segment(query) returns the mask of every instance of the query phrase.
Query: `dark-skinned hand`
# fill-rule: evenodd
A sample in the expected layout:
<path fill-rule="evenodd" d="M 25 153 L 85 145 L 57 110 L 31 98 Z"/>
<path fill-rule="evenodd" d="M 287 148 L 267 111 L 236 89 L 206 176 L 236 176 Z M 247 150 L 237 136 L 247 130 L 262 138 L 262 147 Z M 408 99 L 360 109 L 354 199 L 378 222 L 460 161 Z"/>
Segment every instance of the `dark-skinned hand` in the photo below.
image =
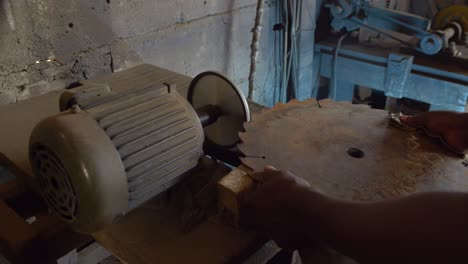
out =
<path fill-rule="evenodd" d="M 256 229 L 263 232 L 271 239 L 284 249 L 292 250 L 308 246 L 319 238 L 318 232 L 320 224 L 319 213 L 325 201 L 323 195 L 318 191 L 313 189 L 308 182 L 296 176 L 289 172 L 276 170 L 274 167 L 266 167 L 263 172 L 252 173 L 251 176 L 257 183 L 255 189 L 245 195 L 242 214 L 244 223 L 246 222 Z"/>
<path fill-rule="evenodd" d="M 401 116 L 400 121 L 406 125 L 415 128 L 423 128 L 428 135 L 432 137 L 440 137 L 442 141 L 448 145 L 451 149 L 459 153 L 462 153 L 468 150 L 468 113 L 460 113 L 445 111 L 433 111 L 414 116 Z"/>

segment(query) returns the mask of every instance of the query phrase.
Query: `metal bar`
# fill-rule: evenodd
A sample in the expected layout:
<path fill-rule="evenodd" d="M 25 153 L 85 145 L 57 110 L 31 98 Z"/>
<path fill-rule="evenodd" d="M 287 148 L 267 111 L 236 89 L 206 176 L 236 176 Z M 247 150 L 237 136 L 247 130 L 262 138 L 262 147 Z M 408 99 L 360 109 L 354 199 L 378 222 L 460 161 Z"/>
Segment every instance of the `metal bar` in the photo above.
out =
<path fill-rule="evenodd" d="M 211 105 L 207 105 L 200 108 L 196 109 L 196 112 L 201 123 L 203 127 L 206 127 L 216 122 L 218 119 L 222 114 L 221 110 L 219 107 Z"/>
<path fill-rule="evenodd" d="M 440 78 L 451 79 L 460 84 L 468 85 L 468 75 L 464 75 L 459 73 L 446 71 L 439 69 L 417 64 L 413 64 L 412 69 L 412 73 L 420 72 L 431 75 L 435 78 Z M 376 64 L 387 65 L 387 58 L 388 54 L 383 54 L 382 56 L 378 56 L 357 51 L 355 51 L 344 46 L 338 53 L 339 56 L 345 56 L 350 57 L 357 60 L 363 61 L 367 61 Z M 316 52 L 332 54 L 334 47 L 329 45 L 321 44 L 316 44 L 315 47 Z"/>

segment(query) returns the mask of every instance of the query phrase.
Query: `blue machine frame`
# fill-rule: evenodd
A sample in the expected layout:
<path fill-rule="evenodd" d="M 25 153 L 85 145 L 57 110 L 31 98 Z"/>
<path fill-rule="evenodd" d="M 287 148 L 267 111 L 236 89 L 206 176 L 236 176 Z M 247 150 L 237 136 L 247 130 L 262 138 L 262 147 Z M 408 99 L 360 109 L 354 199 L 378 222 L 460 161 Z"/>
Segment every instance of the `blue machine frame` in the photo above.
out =
<path fill-rule="evenodd" d="M 388 36 L 416 50 L 429 55 L 433 55 L 439 52 L 444 46 L 444 36 L 445 32 L 430 32 L 431 21 L 422 17 L 406 13 L 371 6 L 369 2 L 365 0 L 337 0 L 332 4 L 324 5 L 329 8 L 333 18 L 331 25 L 337 31 L 344 29 L 347 31 L 352 31 L 364 27 Z M 395 32 L 409 36 L 405 39 L 400 35 L 393 34 Z"/>
<path fill-rule="evenodd" d="M 388 52 L 358 45 L 344 45 L 339 51 L 336 59 L 334 62 L 335 43 L 315 43 L 314 66 L 314 75 L 317 81 L 310 96 L 317 97 L 319 77 L 336 78 L 336 89 L 330 84 L 330 97 L 338 101 L 352 101 L 355 86 L 359 85 L 382 91 L 388 96 L 399 98 L 409 98 L 431 104 L 431 110 L 448 110 L 464 112 L 468 97 L 468 76 L 461 72 L 452 72 L 431 66 L 415 64 L 413 56 Z M 337 71 L 333 74 L 334 69 Z"/>

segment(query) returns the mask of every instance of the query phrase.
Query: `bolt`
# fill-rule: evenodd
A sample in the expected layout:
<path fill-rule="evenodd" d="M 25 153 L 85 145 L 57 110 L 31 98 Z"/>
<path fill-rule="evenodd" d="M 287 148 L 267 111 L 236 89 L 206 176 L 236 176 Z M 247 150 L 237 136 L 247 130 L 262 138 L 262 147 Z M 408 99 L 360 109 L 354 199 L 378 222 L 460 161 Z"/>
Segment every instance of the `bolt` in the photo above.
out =
<path fill-rule="evenodd" d="M 342 14 L 344 11 L 344 9 L 341 5 L 337 4 L 336 9 L 338 13 L 338 14 Z"/>
<path fill-rule="evenodd" d="M 75 104 L 76 105 L 73 105 L 71 109 L 72 113 L 78 114 L 77 113 L 81 112 L 81 107 L 80 109 L 79 105 Z"/>

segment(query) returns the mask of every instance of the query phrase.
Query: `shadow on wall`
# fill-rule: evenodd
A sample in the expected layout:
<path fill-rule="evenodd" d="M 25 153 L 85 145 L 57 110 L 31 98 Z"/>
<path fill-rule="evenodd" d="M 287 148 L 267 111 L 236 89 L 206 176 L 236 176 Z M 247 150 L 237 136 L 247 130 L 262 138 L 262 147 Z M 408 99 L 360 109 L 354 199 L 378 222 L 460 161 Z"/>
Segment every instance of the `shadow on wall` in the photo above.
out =
<path fill-rule="evenodd" d="M 0 71 L 0 104 L 13 102 L 42 94 L 54 90 L 62 89 L 74 82 L 92 77 L 98 74 L 109 73 L 115 70 L 116 66 L 121 67 L 122 57 L 115 59 L 112 53 L 113 48 L 124 50 L 122 44 L 112 47 L 116 39 L 111 26 L 110 13 L 110 0 L 105 1 L 41 0 L 0 0 Z"/>

